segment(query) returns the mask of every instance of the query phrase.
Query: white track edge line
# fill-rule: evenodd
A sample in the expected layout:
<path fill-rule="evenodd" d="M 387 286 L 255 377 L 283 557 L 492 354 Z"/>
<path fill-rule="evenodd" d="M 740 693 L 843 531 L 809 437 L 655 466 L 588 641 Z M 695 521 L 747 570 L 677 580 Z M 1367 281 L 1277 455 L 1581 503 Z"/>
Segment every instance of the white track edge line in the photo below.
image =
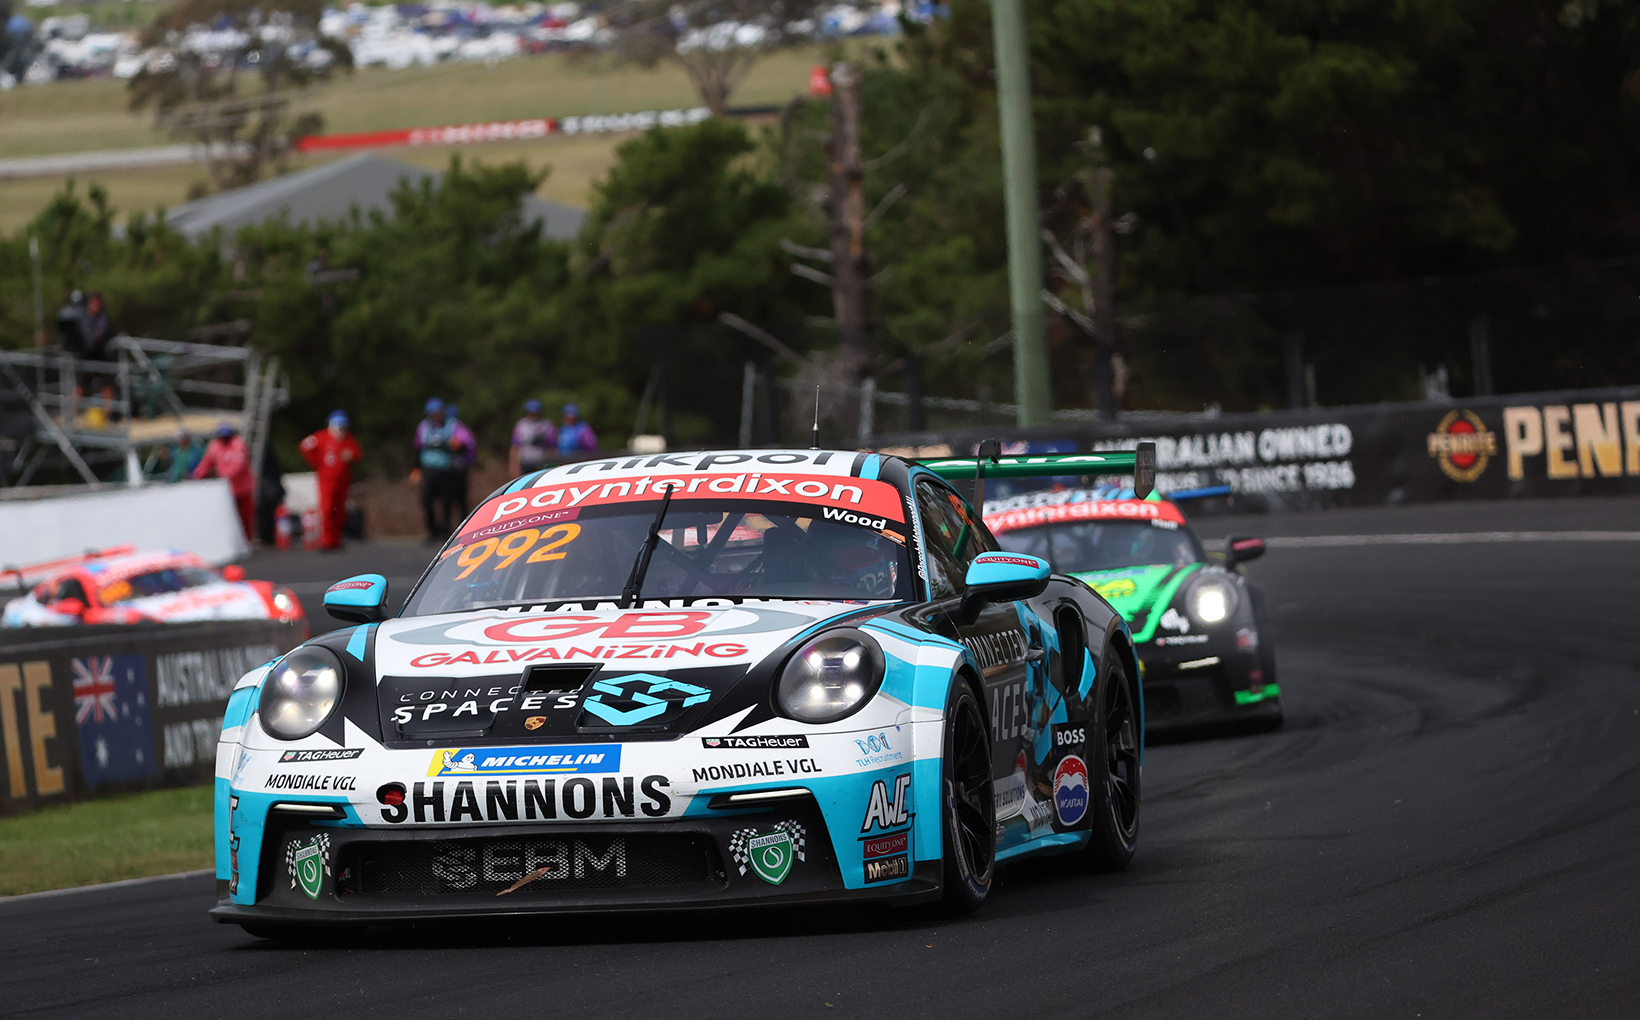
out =
<path fill-rule="evenodd" d="M 1529 542 L 1627 542 L 1640 541 L 1640 531 L 1500 531 L 1494 532 L 1292 536 L 1266 538 L 1265 543 L 1272 548 L 1336 547 L 1380 545 L 1430 545 Z"/>
<path fill-rule="evenodd" d="M 21 901 L 63 896 L 70 894 L 149 884 L 167 880 L 197 877 L 207 875 L 215 875 L 214 867 L 199 870 L 153 876 L 149 876 L 96 884 L 41 891 L 0 897 L 0 906 Z"/>

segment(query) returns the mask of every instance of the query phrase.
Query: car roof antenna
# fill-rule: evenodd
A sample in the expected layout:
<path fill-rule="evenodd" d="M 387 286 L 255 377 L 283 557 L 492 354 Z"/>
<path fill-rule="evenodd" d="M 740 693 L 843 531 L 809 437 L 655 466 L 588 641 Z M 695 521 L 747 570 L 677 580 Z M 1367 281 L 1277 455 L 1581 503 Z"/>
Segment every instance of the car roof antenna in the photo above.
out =
<path fill-rule="evenodd" d="M 817 383 L 815 387 L 815 406 L 812 433 L 811 434 L 811 449 L 819 449 L 819 433 L 818 420 L 820 405 L 820 384 Z"/>

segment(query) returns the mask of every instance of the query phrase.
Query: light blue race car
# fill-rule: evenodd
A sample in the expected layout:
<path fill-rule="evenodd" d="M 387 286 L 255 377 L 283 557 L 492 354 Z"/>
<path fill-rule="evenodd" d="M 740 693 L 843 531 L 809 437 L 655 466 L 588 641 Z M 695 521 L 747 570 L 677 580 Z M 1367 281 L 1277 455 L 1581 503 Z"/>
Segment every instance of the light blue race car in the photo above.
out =
<path fill-rule="evenodd" d="M 973 475 L 975 460 L 922 464 L 894 457 L 823 450 L 748 450 L 610 458 L 564 465 L 520 477 L 485 500 L 437 555 L 395 616 L 387 611 L 387 580 L 372 574 L 337 582 L 324 597 L 330 613 L 358 625 L 314 638 L 240 680 L 227 709 L 216 769 L 217 919 L 272 938 L 325 926 L 526 913 L 839 901 L 936 902 L 959 914 L 986 901 L 998 862 L 1033 854 L 1077 853 L 1097 869 L 1122 869 L 1136 850 L 1144 717 L 1133 640 L 1124 619 L 1093 591 L 1034 556 L 1005 552 L 949 479 Z M 990 462 L 992 475 L 1152 472 L 1151 451 Z"/>

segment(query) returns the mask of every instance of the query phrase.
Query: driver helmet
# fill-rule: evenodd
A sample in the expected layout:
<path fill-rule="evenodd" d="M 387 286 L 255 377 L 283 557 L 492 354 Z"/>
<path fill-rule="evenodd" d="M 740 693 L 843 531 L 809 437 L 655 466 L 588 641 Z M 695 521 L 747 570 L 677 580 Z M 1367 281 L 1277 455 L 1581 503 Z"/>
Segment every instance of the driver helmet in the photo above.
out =
<path fill-rule="evenodd" d="M 804 569 L 810 579 L 831 586 L 845 587 L 858 592 L 861 597 L 889 597 L 893 594 L 894 580 L 890 557 L 883 544 L 886 540 L 878 533 L 861 528 L 816 521 L 809 528 L 803 551 Z"/>

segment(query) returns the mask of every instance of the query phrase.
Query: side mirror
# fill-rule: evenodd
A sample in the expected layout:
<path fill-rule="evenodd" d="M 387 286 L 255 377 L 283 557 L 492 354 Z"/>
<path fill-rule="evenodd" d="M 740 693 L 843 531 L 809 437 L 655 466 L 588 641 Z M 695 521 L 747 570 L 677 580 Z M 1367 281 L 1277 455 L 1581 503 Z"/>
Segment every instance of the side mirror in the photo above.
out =
<path fill-rule="evenodd" d="M 1232 536 L 1227 540 L 1226 549 L 1226 565 L 1229 566 L 1259 558 L 1266 550 L 1265 542 L 1261 538 Z"/>
<path fill-rule="evenodd" d="M 221 572 L 224 579 L 230 582 L 240 582 L 244 580 L 246 576 L 246 570 L 241 566 L 234 563 L 224 567 Z"/>
<path fill-rule="evenodd" d="M 965 579 L 966 591 L 962 604 L 962 615 L 965 622 L 972 622 L 984 604 L 1022 600 L 1041 594 L 1046 589 L 1052 566 L 1045 559 L 1025 554 L 998 552 L 987 552 L 976 556 L 969 566 Z"/>
<path fill-rule="evenodd" d="M 373 623 L 386 619 L 387 614 L 384 608 L 388 589 L 387 579 L 381 574 L 363 574 L 337 582 L 326 590 L 323 597 L 323 603 L 328 613 L 334 618 L 348 622 L 361 623 Z"/>
<path fill-rule="evenodd" d="M 70 597 L 62 599 L 50 604 L 48 608 L 54 613 L 78 617 L 83 617 L 86 611 L 86 605 L 79 599 Z"/>

